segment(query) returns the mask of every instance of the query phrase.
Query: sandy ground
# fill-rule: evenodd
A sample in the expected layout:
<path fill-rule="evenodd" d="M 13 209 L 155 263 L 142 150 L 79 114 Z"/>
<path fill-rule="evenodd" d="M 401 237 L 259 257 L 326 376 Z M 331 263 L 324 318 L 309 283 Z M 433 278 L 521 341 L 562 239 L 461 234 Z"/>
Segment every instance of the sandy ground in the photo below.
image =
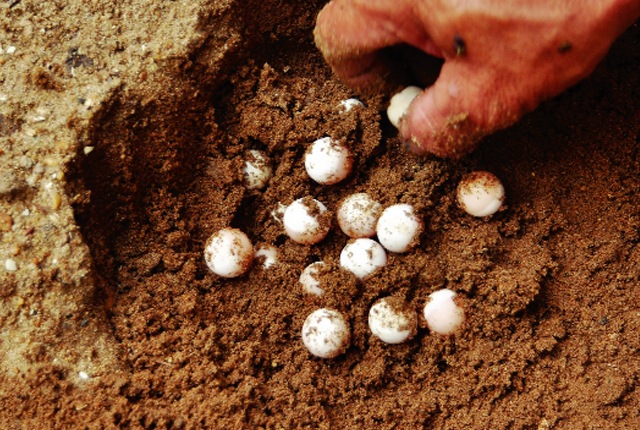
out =
<path fill-rule="evenodd" d="M 635 25 L 624 34 L 591 77 L 541 107 L 513 127 L 487 138 L 475 153 L 457 162 L 406 154 L 384 114 L 386 97 L 362 99 L 366 106 L 344 113 L 338 104 L 354 94 L 335 80 L 312 44 L 311 29 L 322 2 L 269 1 L 137 1 L 124 5 L 98 1 L 61 3 L 12 0 L 0 4 L 0 411 L 1 429 L 395 428 L 400 429 L 640 429 L 640 299 L 639 197 L 640 29 Z M 339 269 L 338 255 L 348 240 L 334 223 L 327 239 L 315 246 L 297 245 L 287 238 L 274 211 L 305 195 L 321 200 L 334 212 L 343 197 L 364 190 L 384 204 L 412 203 L 426 224 L 420 245 L 408 254 L 389 254 L 389 264 L 364 282 Z M 367 310 L 378 298 L 394 295 L 419 312 L 430 292 L 447 287 L 457 292 L 468 316 L 462 330 L 449 338 L 433 335 L 421 319 L 416 337 L 400 345 L 385 345 L 368 332 Z M 275 245 L 279 263 L 265 270 L 259 260 L 245 277 L 226 281 L 210 273 L 201 257 L 205 240 L 226 225 L 244 230 L 255 244 Z M 300 330 L 306 315 L 323 306 L 343 311 L 352 329 L 351 347 L 332 361 L 311 357 L 300 340 Z M 355 171 L 339 185 L 321 187 L 306 176 L 302 155 L 311 141 L 326 135 L 342 140 L 354 153 Z M 471 219 L 455 203 L 455 188 L 462 175 L 474 170 L 489 170 L 502 179 L 508 195 L 505 207 L 489 219 Z M 263 191 L 246 190 L 240 171 L 248 149 L 262 149 L 272 160 L 275 173 Z M 327 262 L 326 295 L 316 299 L 303 294 L 297 277 L 310 262 Z"/>

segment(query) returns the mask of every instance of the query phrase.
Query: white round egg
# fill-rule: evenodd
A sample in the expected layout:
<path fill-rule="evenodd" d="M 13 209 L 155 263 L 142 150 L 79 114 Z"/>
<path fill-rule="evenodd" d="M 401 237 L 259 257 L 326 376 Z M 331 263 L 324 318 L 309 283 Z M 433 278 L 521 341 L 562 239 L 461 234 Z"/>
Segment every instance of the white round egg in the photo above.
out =
<path fill-rule="evenodd" d="M 396 94 L 391 98 L 389 106 L 387 110 L 387 114 L 390 121 L 396 128 L 399 128 L 401 119 L 407 114 L 410 105 L 413 100 L 421 94 L 423 90 L 421 88 L 414 86 L 410 86 L 405 88 L 400 92 Z"/>
<path fill-rule="evenodd" d="M 501 206 L 505 198 L 505 191 L 501 182 L 496 176 L 489 172 L 483 171 L 477 171 L 469 174 L 464 177 L 459 184 L 457 190 L 457 198 L 460 205 L 465 211 L 471 215 L 478 217 L 484 217 L 494 214 Z"/>
<path fill-rule="evenodd" d="M 323 358 L 333 358 L 345 352 L 349 345 L 350 337 L 350 330 L 348 324 L 340 312 L 324 308 L 312 312 L 306 319 L 303 326 L 302 335 L 303 342 L 307 349 L 314 355 Z"/>
<path fill-rule="evenodd" d="M 380 244 L 373 240 L 365 238 L 358 238 L 360 239 L 351 240 L 343 249 L 340 256 L 340 263 L 341 267 L 351 272 L 360 279 L 362 279 L 376 271 L 379 268 L 384 266 L 387 261 L 387 256 L 385 250 Z"/>
<path fill-rule="evenodd" d="M 435 292 L 430 295 L 424 308 L 424 316 L 430 330 L 441 335 L 449 335 L 453 333 L 460 327 L 464 320 L 464 310 L 455 303 L 454 299 L 456 295 L 454 291 L 447 289 L 443 289 Z"/>
<path fill-rule="evenodd" d="M 366 193 L 358 193 L 350 196 L 342 201 L 337 212 L 337 217 L 338 223 L 342 231 L 348 236 L 355 238 L 365 238 L 374 236 L 376 233 L 376 224 L 382 211 L 382 205 L 373 199 Z"/>
<path fill-rule="evenodd" d="M 331 185 L 342 181 L 350 173 L 353 162 L 352 156 L 347 148 L 329 137 L 325 137 L 315 141 L 308 149 L 305 155 L 305 167 L 308 174 L 314 181 L 324 185 Z"/>
<path fill-rule="evenodd" d="M 314 262 L 306 267 L 303 271 L 299 279 L 299 281 L 302 286 L 304 292 L 310 294 L 321 296 L 324 292 L 319 276 L 320 271 L 325 264 L 324 262 Z"/>
<path fill-rule="evenodd" d="M 359 100 L 355 98 L 350 98 L 340 102 L 340 106 L 344 109 L 344 112 L 347 112 L 357 107 L 364 107 L 364 104 Z"/>
<path fill-rule="evenodd" d="M 267 155 L 263 151 L 255 150 L 250 150 L 245 160 L 243 170 L 243 176 L 247 189 L 261 189 L 266 186 L 271 176 L 272 172 L 271 162 Z"/>
<path fill-rule="evenodd" d="M 310 197 L 306 197 L 297 200 L 287 207 L 283 216 L 283 222 L 286 233 L 293 241 L 303 244 L 314 244 L 320 242 L 328 233 L 330 229 L 331 219 L 331 215 L 324 204 Z"/>
<path fill-rule="evenodd" d="M 277 263 L 277 256 L 278 256 L 276 247 L 272 245 L 261 245 L 255 253 L 255 259 L 263 258 L 263 269 L 268 269 Z"/>
<path fill-rule="evenodd" d="M 378 220 L 376 228 L 378 239 L 385 248 L 390 251 L 399 253 L 406 252 L 417 245 L 421 234 L 424 228 L 424 223 L 415 213 L 413 206 L 406 204 L 399 204 L 388 207 L 384 210 Z"/>
<path fill-rule="evenodd" d="M 371 307 L 368 319 L 370 329 L 372 333 L 385 343 L 394 344 L 403 342 L 416 333 L 417 329 L 417 315 L 415 310 L 408 308 L 402 299 L 394 297 L 387 297 L 379 300 Z"/>
<path fill-rule="evenodd" d="M 246 272 L 251 266 L 254 256 L 253 246 L 248 238 L 242 231 L 232 228 L 224 228 L 213 234 L 206 242 L 204 253 L 206 263 L 212 272 L 222 277 L 232 278 L 240 276 Z"/>

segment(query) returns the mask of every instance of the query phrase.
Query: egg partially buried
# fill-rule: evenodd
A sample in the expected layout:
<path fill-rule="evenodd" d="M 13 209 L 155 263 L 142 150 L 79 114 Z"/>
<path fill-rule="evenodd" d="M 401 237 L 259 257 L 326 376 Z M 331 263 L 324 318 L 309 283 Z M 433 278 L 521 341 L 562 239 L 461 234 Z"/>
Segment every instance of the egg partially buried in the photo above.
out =
<path fill-rule="evenodd" d="M 308 174 L 314 181 L 324 185 L 330 185 L 338 183 L 347 177 L 351 170 L 353 162 L 353 159 L 347 147 L 329 137 L 325 137 L 315 141 L 308 149 L 305 155 L 305 167 Z"/>
<path fill-rule="evenodd" d="M 430 330 L 441 335 L 449 335 L 454 333 L 462 324 L 465 318 L 463 309 L 456 304 L 454 300 L 456 293 L 448 289 L 442 289 L 432 293 L 427 300 L 424 310 L 424 316 Z"/>
<path fill-rule="evenodd" d="M 386 249 L 393 252 L 402 253 L 414 248 L 419 242 L 420 235 L 424 228 L 424 223 L 415 213 L 413 206 L 406 204 L 399 204 L 388 207 L 384 210 L 378 220 L 376 228 L 379 241 Z"/>
<path fill-rule="evenodd" d="M 331 215 L 324 204 L 310 197 L 306 197 L 297 200 L 287 207 L 283 216 L 283 222 L 286 233 L 290 238 L 296 242 L 309 245 L 320 242 L 328 234 L 331 224 Z"/>
<path fill-rule="evenodd" d="M 255 150 L 250 150 L 245 159 L 243 170 L 243 176 L 247 189 L 262 189 L 266 186 L 271 176 L 272 172 L 271 162 L 267 155 L 263 151 Z"/>
<path fill-rule="evenodd" d="M 362 279 L 375 272 L 377 269 L 386 265 L 387 257 L 385 250 L 380 244 L 373 240 L 365 238 L 358 238 L 360 239 L 351 240 L 343 249 L 340 256 L 340 263 L 341 267 L 349 271 L 359 278 Z"/>
<path fill-rule="evenodd" d="M 333 358 L 346 351 L 350 341 L 350 329 L 345 319 L 342 314 L 334 310 L 323 308 L 315 311 L 306 318 L 302 330 L 302 340 L 307 349 L 314 355 L 323 358 Z"/>
<path fill-rule="evenodd" d="M 464 177 L 459 184 L 457 190 L 457 200 L 462 209 L 471 215 L 478 217 L 483 217 L 491 215 L 498 211 L 505 199 L 505 191 L 501 182 L 496 176 L 489 172 L 483 171 L 477 171 L 469 174 Z"/>
<path fill-rule="evenodd" d="M 393 96 L 390 101 L 390 104 L 387 110 L 387 115 L 391 123 L 397 128 L 399 128 L 401 119 L 407 114 L 411 103 L 417 97 L 423 92 L 423 89 L 415 86 L 409 86 Z"/>
<path fill-rule="evenodd" d="M 204 255 L 206 263 L 212 272 L 222 277 L 231 278 L 240 276 L 245 273 L 251 266 L 254 256 L 253 246 L 249 239 L 242 231 L 232 228 L 224 228 L 213 234 L 207 241 L 205 245 Z"/>
<path fill-rule="evenodd" d="M 348 236 L 355 238 L 367 238 L 376 235 L 376 224 L 382 211 L 382 205 L 373 199 L 366 193 L 357 193 L 349 196 L 341 202 L 337 212 L 337 217 L 338 223 L 342 231 Z"/>
<path fill-rule="evenodd" d="M 368 321 L 371 332 L 381 340 L 386 343 L 391 344 L 395 344 L 403 342 L 416 333 L 417 329 L 417 316 L 415 310 L 408 308 L 402 299 L 395 297 L 387 297 L 379 300 L 371 307 L 369 314 Z"/>
<path fill-rule="evenodd" d="M 299 281 L 302 286 L 304 292 L 308 294 L 313 294 L 317 296 L 321 296 L 324 292 L 323 286 L 319 276 L 322 269 L 326 264 L 320 261 L 312 263 L 304 269 L 300 276 Z"/>

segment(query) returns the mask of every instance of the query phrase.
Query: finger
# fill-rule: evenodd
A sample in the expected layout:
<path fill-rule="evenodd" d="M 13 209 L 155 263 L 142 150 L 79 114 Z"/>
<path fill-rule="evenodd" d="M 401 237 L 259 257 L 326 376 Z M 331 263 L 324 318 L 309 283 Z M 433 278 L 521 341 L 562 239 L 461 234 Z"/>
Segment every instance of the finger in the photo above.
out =
<path fill-rule="evenodd" d="M 429 38 L 417 16 L 411 13 L 412 7 L 404 4 L 407 0 L 392 2 L 376 0 L 367 1 L 359 0 L 334 0 L 325 6 L 318 17 L 314 33 L 316 44 L 338 77 L 347 84 L 359 90 L 385 90 L 406 78 L 406 73 L 401 64 L 394 58 L 394 51 L 388 48 L 403 43 L 407 43 L 435 56 L 442 56 L 441 52 Z"/>
<path fill-rule="evenodd" d="M 505 97 L 505 91 L 496 89 L 501 88 L 500 78 L 489 71 L 471 70 L 461 61 L 454 60 L 446 62 L 436 83 L 425 91 L 413 101 L 406 116 L 401 120 L 400 131 L 410 150 L 417 153 L 431 153 L 441 157 L 456 158 L 471 152 L 482 137 L 513 124 L 523 115 L 524 109 L 517 96 Z"/>

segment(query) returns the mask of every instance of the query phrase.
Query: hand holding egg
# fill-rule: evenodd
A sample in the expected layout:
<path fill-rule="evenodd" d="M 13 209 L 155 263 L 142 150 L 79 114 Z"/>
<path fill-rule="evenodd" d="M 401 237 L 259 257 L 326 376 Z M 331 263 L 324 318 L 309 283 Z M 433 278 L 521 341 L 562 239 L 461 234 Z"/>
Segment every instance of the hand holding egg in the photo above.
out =
<path fill-rule="evenodd" d="M 428 86 L 411 104 L 406 114 L 390 114 L 408 148 L 419 153 L 431 153 L 444 157 L 458 157 L 473 150 L 482 137 L 513 124 L 542 101 L 556 95 L 590 74 L 614 41 L 640 14 L 640 3 L 633 0 L 607 0 L 583 2 L 560 2 L 553 0 L 514 3 L 508 0 L 483 0 L 472 2 L 458 2 L 450 0 L 380 0 L 376 1 L 332 0 L 319 14 L 314 32 L 316 44 L 338 77 L 356 90 L 365 93 L 394 95 L 400 87 L 413 83 Z M 440 74 L 435 66 L 431 74 L 437 76 L 436 82 L 416 82 L 416 76 L 420 76 L 425 59 L 442 59 Z M 407 44 L 426 53 L 422 57 L 403 49 Z"/>

